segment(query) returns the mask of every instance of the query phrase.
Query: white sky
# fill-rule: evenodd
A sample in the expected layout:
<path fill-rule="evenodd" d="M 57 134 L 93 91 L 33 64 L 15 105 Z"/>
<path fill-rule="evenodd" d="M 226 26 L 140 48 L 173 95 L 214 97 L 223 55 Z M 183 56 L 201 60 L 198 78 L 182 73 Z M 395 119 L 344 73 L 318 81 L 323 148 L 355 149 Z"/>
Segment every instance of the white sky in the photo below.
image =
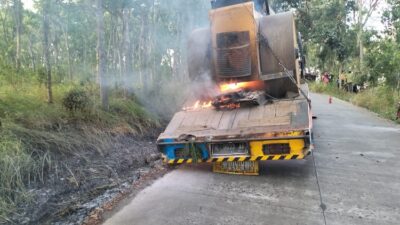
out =
<path fill-rule="evenodd" d="M 34 6 L 33 0 L 22 0 L 23 4 L 24 4 L 24 8 L 28 9 L 33 10 L 33 4 Z"/>
<path fill-rule="evenodd" d="M 386 0 L 381 0 L 381 2 L 378 7 L 378 10 L 377 10 L 373 13 L 366 26 L 366 27 L 371 29 L 371 28 L 379 31 L 383 31 L 384 26 L 383 25 L 381 22 L 381 17 L 383 12 L 388 6 L 386 2 Z M 23 3 L 25 8 L 27 9 L 34 10 L 34 4 L 33 0 L 22 0 Z"/>
<path fill-rule="evenodd" d="M 381 3 L 379 3 L 377 10 L 372 14 L 366 25 L 366 29 L 367 28 L 373 29 L 379 31 L 383 31 L 384 27 L 384 26 L 381 21 L 381 18 L 384 11 L 386 9 L 389 7 L 386 1 L 387 0 L 381 0 Z"/>

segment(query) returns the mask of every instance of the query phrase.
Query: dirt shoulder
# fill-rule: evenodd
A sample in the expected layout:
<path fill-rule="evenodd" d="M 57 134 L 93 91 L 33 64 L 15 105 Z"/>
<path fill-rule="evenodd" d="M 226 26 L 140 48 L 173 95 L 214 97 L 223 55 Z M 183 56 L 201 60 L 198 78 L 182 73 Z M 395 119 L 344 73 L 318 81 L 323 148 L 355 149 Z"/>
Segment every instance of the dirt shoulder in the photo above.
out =
<path fill-rule="evenodd" d="M 151 180 L 163 175 L 168 171 L 162 164 L 160 155 L 157 151 L 154 141 L 156 137 L 151 135 L 146 137 L 118 136 L 112 138 L 113 144 L 111 148 L 102 154 L 96 151 L 83 151 L 78 154 L 68 157 L 57 159 L 58 168 L 49 171 L 44 182 L 34 182 L 30 185 L 29 192 L 31 200 L 18 207 L 18 211 L 12 218 L 11 224 L 100 224 L 103 212 L 111 210 L 120 201 L 128 195 L 150 183 Z"/>

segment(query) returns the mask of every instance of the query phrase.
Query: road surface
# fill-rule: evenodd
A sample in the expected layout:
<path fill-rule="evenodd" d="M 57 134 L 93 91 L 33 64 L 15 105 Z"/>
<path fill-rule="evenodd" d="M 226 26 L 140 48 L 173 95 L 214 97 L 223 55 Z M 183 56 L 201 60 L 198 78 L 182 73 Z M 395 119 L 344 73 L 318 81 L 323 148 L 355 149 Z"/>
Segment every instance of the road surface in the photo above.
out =
<path fill-rule="evenodd" d="M 345 102 L 335 99 L 332 105 L 328 104 L 328 96 L 312 94 L 314 114 L 319 118 L 314 120 L 315 134 L 315 166 L 312 156 L 306 160 L 289 162 L 269 161 L 261 163 L 260 176 L 237 176 L 211 173 L 211 167 L 206 165 L 184 166 L 169 173 L 141 192 L 117 213 L 105 221 L 105 225 L 121 225 L 125 224 L 144 225 L 185 225 L 198 224 L 245 225 L 249 224 L 260 225 L 352 225 L 363 225 L 368 224 L 381 225 L 400 224 L 400 127 L 391 122 L 379 118 L 374 114 Z"/>

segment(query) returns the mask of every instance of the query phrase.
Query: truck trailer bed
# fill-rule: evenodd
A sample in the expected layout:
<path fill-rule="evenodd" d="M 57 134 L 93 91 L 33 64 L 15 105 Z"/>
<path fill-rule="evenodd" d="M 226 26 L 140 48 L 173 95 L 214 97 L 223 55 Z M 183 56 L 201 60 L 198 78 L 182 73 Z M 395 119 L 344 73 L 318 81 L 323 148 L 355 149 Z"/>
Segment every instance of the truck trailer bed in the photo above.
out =
<path fill-rule="evenodd" d="M 261 106 L 245 107 L 229 110 L 224 110 L 218 111 L 212 108 L 187 111 L 181 111 L 176 113 L 164 132 L 160 135 L 158 140 L 169 139 L 173 139 L 178 140 L 184 136 L 190 135 L 195 137 L 197 141 L 204 140 L 212 140 L 227 139 L 231 140 L 238 139 L 254 138 L 259 135 L 264 136 L 267 134 L 281 133 L 283 132 L 308 130 L 310 126 L 309 109 L 307 99 L 299 97 L 293 100 L 281 100 Z"/>

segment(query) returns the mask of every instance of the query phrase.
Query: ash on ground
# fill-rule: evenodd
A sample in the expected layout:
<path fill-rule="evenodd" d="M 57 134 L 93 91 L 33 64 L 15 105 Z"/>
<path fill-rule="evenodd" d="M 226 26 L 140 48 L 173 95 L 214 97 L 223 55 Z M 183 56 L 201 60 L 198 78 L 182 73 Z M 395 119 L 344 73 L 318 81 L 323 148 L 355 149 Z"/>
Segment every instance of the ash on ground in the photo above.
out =
<path fill-rule="evenodd" d="M 26 225 L 41 224 L 52 224 L 56 225 L 73 224 L 82 224 L 87 216 L 95 209 L 100 207 L 114 198 L 121 193 L 131 188 L 132 183 L 155 167 L 162 167 L 161 156 L 157 151 L 154 137 L 140 138 L 122 136 L 120 137 L 114 137 L 112 149 L 103 154 L 95 151 L 84 151 L 79 154 L 59 160 L 58 168 L 51 170 L 47 176 L 45 183 L 40 183 L 32 184 L 29 192 L 32 197 L 31 201 L 19 206 L 18 212 L 14 215 L 10 224 L 22 224 Z"/>

